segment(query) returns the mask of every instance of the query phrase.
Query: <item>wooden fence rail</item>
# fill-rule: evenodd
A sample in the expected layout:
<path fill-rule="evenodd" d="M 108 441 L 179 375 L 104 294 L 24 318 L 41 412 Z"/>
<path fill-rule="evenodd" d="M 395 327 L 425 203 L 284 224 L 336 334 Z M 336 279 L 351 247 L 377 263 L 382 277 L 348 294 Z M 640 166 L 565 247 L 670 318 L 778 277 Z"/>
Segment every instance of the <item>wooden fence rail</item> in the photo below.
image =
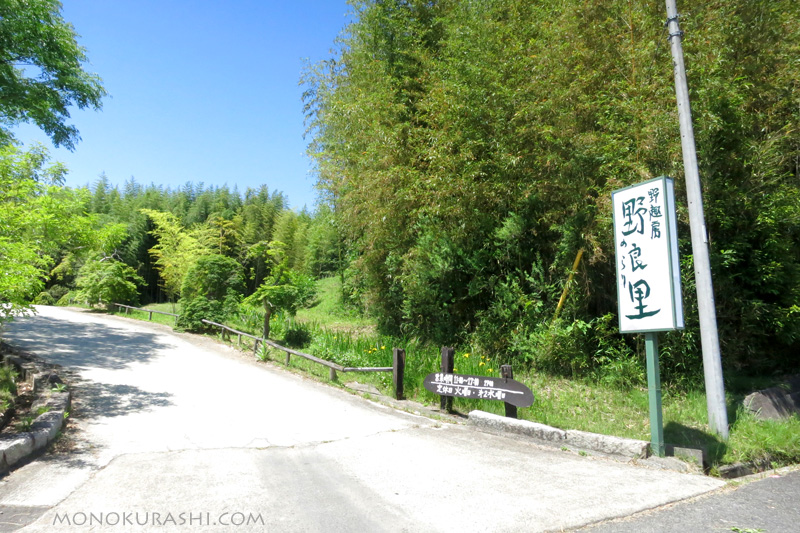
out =
<path fill-rule="evenodd" d="M 291 355 L 297 356 L 329 368 L 330 372 L 329 376 L 332 381 L 337 380 L 336 372 L 392 372 L 396 399 L 403 399 L 403 379 L 405 363 L 405 352 L 401 350 L 395 350 L 402 355 L 395 355 L 393 359 L 393 366 L 385 367 L 345 367 L 318 357 L 282 346 L 268 339 L 237 330 L 226 325 L 204 319 L 201 319 L 203 323 L 220 328 L 223 340 L 233 334 L 237 335 L 240 347 L 243 336 L 253 340 L 253 354 L 257 353 L 259 342 L 286 353 L 286 366 L 290 364 Z M 126 315 L 132 309 L 150 313 L 148 320 L 152 320 L 152 313 L 164 314 L 175 317 L 176 321 L 179 315 L 166 312 L 135 307 L 114 303 L 117 307 L 125 309 Z"/>
<path fill-rule="evenodd" d="M 161 314 L 171 316 L 173 316 L 177 322 L 179 315 L 172 313 L 149 309 L 141 308 L 115 303 L 114 305 L 120 308 L 125 308 L 125 314 L 127 315 L 131 309 L 149 313 L 148 320 L 152 321 L 152 317 L 153 313 Z"/>
<path fill-rule="evenodd" d="M 399 365 L 395 365 L 388 367 L 347 367 L 319 358 L 315 356 L 286 347 L 280 345 L 270 340 L 255 336 L 235 329 L 225 325 L 204 319 L 201 319 L 203 323 L 220 328 L 224 340 L 226 335 L 234 334 L 238 335 L 238 341 L 241 345 L 241 338 L 246 337 L 254 340 L 253 352 L 256 353 L 258 348 L 259 342 L 286 353 L 286 365 L 290 365 L 290 357 L 293 355 L 306 359 L 326 367 L 330 370 L 329 376 L 332 381 L 336 381 L 336 372 L 392 372 L 394 377 L 395 387 L 395 395 L 398 399 L 402 399 L 402 385 L 398 388 L 397 383 L 402 383 L 403 379 L 402 375 L 404 368 Z"/>

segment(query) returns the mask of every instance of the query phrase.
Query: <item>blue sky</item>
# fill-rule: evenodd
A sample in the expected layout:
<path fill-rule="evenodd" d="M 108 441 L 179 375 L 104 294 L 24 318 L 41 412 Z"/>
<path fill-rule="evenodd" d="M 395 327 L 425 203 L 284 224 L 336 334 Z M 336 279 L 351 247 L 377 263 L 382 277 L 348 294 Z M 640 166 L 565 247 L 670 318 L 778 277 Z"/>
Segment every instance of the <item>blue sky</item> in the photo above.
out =
<path fill-rule="evenodd" d="M 240 192 L 265 184 L 286 194 L 293 208 L 313 208 L 316 197 L 311 162 L 306 157 L 300 79 L 305 60 L 315 63 L 330 56 L 336 38 L 350 19 L 351 8 L 342 0 L 63 0 L 63 15 L 80 36 L 79 43 L 87 49 L 90 62 L 86 69 L 101 76 L 110 95 L 100 112 L 73 110 L 71 123 L 79 129 L 82 139 L 73 152 L 53 148 L 46 136 L 34 127 L 22 125 L 15 133 L 26 146 L 38 140 L 50 149 L 52 157 L 69 167 L 68 186 L 92 185 L 104 171 L 113 185 L 121 185 L 132 176 L 140 183 L 178 187 L 189 181 L 211 185 L 238 186 Z"/>

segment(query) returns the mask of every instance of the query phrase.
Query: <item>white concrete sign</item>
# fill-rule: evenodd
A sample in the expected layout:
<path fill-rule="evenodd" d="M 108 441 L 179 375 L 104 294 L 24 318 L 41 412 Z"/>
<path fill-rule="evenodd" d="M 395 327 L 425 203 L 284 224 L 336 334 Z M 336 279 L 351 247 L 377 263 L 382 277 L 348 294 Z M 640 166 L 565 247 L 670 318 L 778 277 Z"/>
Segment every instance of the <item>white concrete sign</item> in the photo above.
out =
<path fill-rule="evenodd" d="M 665 331 L 684 328 L 681 294 L 673 179 L 665 177 L 655 179 L 612 192 L 612 197 L 617 274 L 619 329 L 624 333 Z"/>

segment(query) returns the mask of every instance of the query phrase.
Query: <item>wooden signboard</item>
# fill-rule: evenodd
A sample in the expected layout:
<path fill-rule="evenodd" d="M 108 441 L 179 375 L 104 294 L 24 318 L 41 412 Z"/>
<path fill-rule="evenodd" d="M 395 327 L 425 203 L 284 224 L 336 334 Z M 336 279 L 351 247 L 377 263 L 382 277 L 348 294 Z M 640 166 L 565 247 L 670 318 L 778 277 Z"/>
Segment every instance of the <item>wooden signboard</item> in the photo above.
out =
<path fill-rule="evenodd" d="M 510 378 L 477 376 L 438 372 L 427 375 L 424 380 L 424 387 L 429 391 L 437 395 L 476 399 L 499 400 L 517 407 L 528 407 L 533 404 L 534 398 L 532 391 L 525 385 Z"/>

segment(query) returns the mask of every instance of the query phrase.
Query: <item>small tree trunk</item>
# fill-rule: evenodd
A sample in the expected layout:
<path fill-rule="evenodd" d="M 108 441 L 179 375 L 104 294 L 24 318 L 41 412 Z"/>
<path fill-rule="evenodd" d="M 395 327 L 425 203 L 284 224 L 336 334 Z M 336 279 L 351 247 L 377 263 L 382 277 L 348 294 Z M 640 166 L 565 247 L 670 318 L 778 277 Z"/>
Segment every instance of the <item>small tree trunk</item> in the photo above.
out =
<path fill-rule="evenodd" d="M 265 315 L 263 329 L 263 338 L 269 338 L 270 326 L 270 320 L 272 311 L 271 307 L 267 301 L 265 301 L 264 304 L 265 311 Z"/>

